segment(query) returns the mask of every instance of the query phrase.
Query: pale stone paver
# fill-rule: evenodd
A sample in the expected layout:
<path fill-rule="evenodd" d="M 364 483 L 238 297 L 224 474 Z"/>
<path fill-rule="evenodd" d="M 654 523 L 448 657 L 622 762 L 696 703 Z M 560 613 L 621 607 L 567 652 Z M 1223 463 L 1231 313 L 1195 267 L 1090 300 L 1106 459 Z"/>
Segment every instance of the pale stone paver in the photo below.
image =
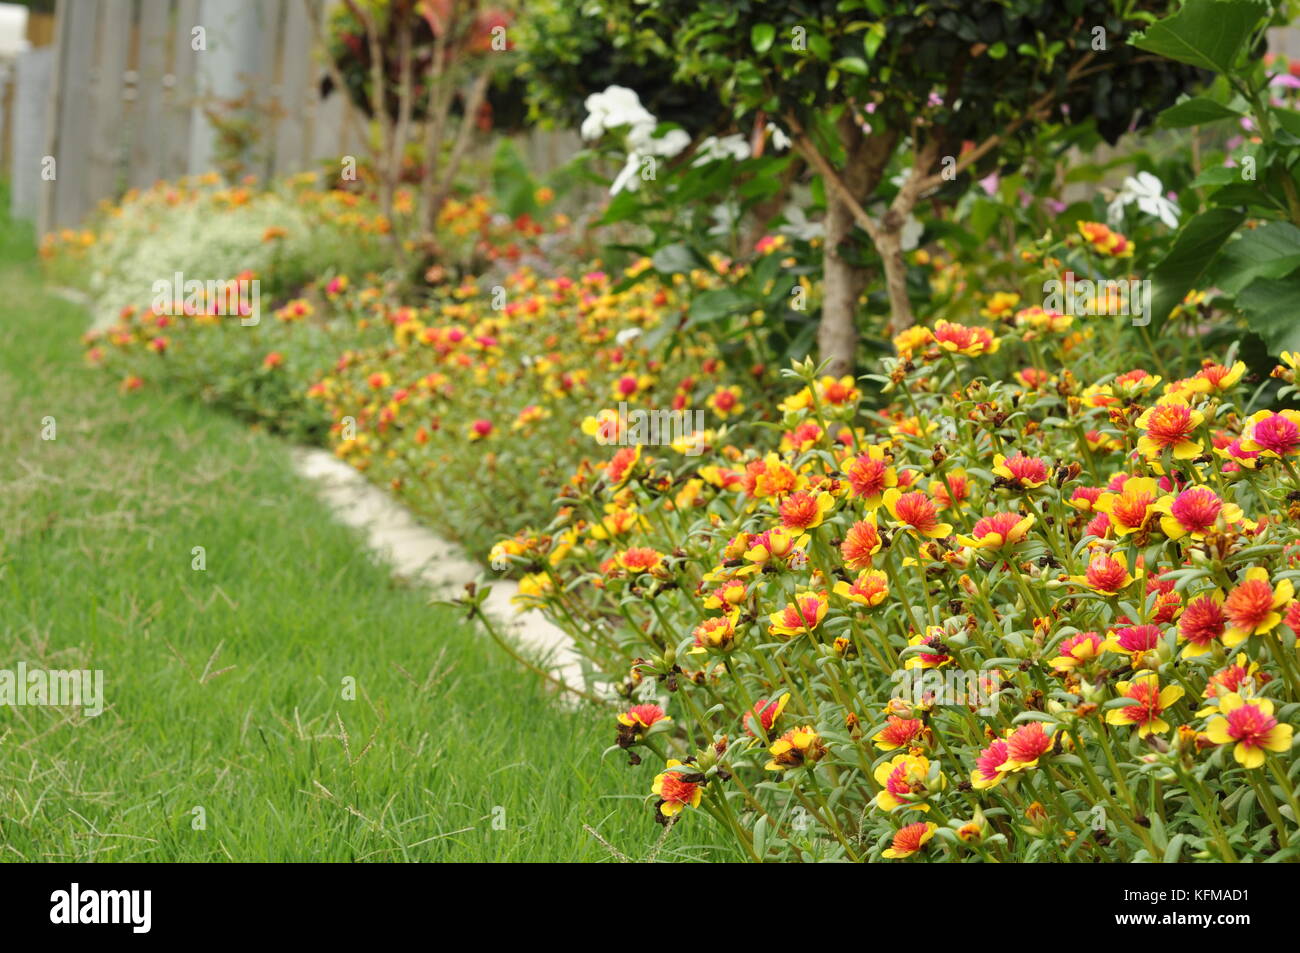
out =
<path fill-rule="evenodd" d="M 292 448 L 295 470 L 315 484 L 319 496 L 330 506 L 339 522 L 364 531 L 369 547 L 387 561 L 399 576 L 421 580 L 440 595 L 460 595 L 466 582 L 489 583 L 493 590 L 483 605 L 503 633 L 528 650 L 549 660 L 548 669 L 557 677 L 575 687 L 583 686 L 581 660 L 569 636 L 534 609 L 521 613 L 510 603 L 519 586 L 512 580 L 500 578 L 485 580 L 483 567 L 457 546 L 422 526 L 407 509 L 349 465 L 322 449 Z"/>

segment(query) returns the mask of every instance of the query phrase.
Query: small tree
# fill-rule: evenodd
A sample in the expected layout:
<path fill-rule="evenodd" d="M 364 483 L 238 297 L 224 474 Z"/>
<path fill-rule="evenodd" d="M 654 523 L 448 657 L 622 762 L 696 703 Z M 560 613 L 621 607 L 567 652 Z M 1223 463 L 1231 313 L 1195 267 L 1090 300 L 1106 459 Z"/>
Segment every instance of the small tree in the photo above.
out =
<path fill-rule="evenodd" d="M 511 49 L 514 43 L 506 33 L 512 17 L 503 10 L 471 0 L 343 0 L 327 19 L 322 0 L 302 0 L 325 51 L 330 81 L 377 126 L 378 137 L 373 149 L 381 209 L 392 219 L 394 193 L 401 178 L 407 148 L 422 127 L 424 162 L 421 173 L 418 223 L 431 247 L 438 213 L 449 196 L 488 98 L 490 83 L 503 58 L 495 54 Z M 394 234 L 396 252 L 401 253 L 400 237 Z M 458 123 L 451 121 L 456 111 L 461 114 Z"/>
<path fill-rule="evenodd" d="M 900 238 L 904 224 L 921 198 L 954 199 L 972 179 L 1016 158 L 1017 151 L 1046 124 L 1093 122 L 1108 141 L 1148 121 L 1198 75 L 1195 69 L 1128 46 L 1127 35 L 1147 24 L 1167 3 L 1099 0 L 939 0 L 921 5 L 909 0 L 786 0 L 735 4 L 732 0 L 602 0 L 590 5 L 624 25 L 627 56 L 657 51 L 674 59 L 679 83 L 704 82 L 731 110 L 737 121 L 775 119 L 785 125 L 798 151 L 824 182 L 827 208 L 819 350 L 834 374 L 849 372 L 855 364 L 857 302 L 867 284 L 867 272 L 846 253 L 855 226 L 861 229 L 879 254 L 895 331 L 914 323 Z M 907 162 L 906 177 L 893 193 L 884 178 L 894 158 Z M 886 210 L 873 216 L 867 209 L 888 196 Z"/>

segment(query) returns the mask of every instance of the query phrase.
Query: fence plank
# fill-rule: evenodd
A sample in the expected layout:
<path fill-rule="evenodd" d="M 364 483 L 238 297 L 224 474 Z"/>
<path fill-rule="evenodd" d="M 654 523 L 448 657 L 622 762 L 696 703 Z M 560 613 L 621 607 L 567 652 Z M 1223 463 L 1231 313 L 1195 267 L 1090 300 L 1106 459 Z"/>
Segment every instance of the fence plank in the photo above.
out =
<path fill-rule="evenodd" d="M 272 152 L 271 174 L 277 176 L 301 170 L 310 158 L 306 155 L 307 113 L 313 96 L 312 28 L 301 0 L 288 0 L 282 36 L 278 105 L 282 113 L 276 124 Z"/>
<path fill-rule="evenodd" d="M 76 225 L 86 212 L 84 183 L 90 162 L 91 72 L 95 49 L 95 12 L 93 7 L 65 1 L 59 5 L 60 56 L 56 92 L 54 140 L 50 153 L 56 161 L 56 179 L 52 190 L 52 204 L 47 227 L 52 228 Z"/>
<path fill-rule="evenodd" d="M 219 138 L 216 128 L 202 109 L 206 106 L 224 115 L 230 102 L 251 91 L 256 99 L 261 92 L 263 23 L 269 22 L 270 6 L 264 11 L 254 0 L 200 0 L 198 19 L 206 31 L 207 49 L 197 55 L 197 93 L 190 139 L 189 169 L 190 173 L 204 173 L 217 168 Z"/>
<path fill-rule="evenodd" d="M 90 161 L 83 180 L 83 204 L 86 211 L 93 209 L 100 200 L 115 198 L 121 173 L 123 146 L 124 77 L 130 47 L 131 17 L 131 0 L 101 0 L 93 6 L 78 7 L 76 16 L 94 20 L 96 54 L 91 93 L 93 113 L 91 120 Z"/>
<path fill-rule="evenodd" d="M 141 0 L 136 98 L 133 108 L 131 163 L 128 172 L 129 186 L 137 188 L 146 188 L 163 177 L 167 144 L 164 127 L 167 58 L 173 27 L 170 21 L 170 5 L 168 0 Z"/>
<path fill-rule="evenodd" d="M 163 175 L 170 180 L 188 173 L 191 132 L 194 116 L 193 106 L 196 94 L 197 57 L 203 54 L 194 51 L 191 44 L 192 30 L 198 23 L 198 0 L 179 0 L 175 6 L 174 34 L 172 39 L 170 81 L 165 99 L 165 117 L 164 124 L 166 148 Z"/>
<path fill-rule="evenodd" d="M 51 88 L 55 56 L 55 47 L 47 46 L 23 53 L 15 62 L 13 104 L 14 108 L 10 157 L 11 185 L 11 213 L 16 219 L 35 220 L 40 213 L 42 191 L 51 186 L 41 179 L 41 160 L 49 140 L 47 91 Z"/>
<path fill-rule="evenodd" d="M 252 120 L 256 126 L 256 136 L 245 158 L 248 170 L 263 181 L 271 175 L 275 134 L 275 104 L 278 94 L 277 81 L 279 66 L 279 51 L 283 41 L 282 33 L 285 10 L 285 0 L 258 0 L 255 6 L 254 56 L 245 73 L 239 77 L 241 84 L 251 94 L 248 108 Z"/>

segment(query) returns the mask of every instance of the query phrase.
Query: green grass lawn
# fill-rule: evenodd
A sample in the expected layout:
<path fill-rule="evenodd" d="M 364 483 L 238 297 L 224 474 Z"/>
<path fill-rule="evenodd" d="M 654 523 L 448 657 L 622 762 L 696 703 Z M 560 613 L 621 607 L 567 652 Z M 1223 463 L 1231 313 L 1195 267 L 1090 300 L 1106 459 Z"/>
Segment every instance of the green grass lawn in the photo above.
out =
<path fill-rule="evenodd" d="M 28 236 L 0 221 L 0 663 L 0 668 L 102 669 L 107 709 L 95 719 L 69 708 L 0 706 L 0 859 L 36 861 L 603 860 L 612 854 L 581 828 L 588 823 L 628 856 L 642 860 L 655 849 L 661 830 L 642 801 L 654 773 L 599 754 L 615 735 L 610 713 L 565 710 L 453 612 L 428 605 L 426 594 L 394 583 L 351 532 L 337 525 L 292 470 L 285 446 L 209 409 L 151 390 L 122 396 L 102 372 L 82 366 L 79 341 L 85 314 L 41 288 Z M 733 859 L 701 815 L 676 826 L 658 859 Z M 192 569 L 193 549 L 205 549 L 206 571 Z M 56 440 L 41 439 L 46 417 L 55 418 Z M 345 678 L 356 679 L 355 701 L 344 699 Z"/>

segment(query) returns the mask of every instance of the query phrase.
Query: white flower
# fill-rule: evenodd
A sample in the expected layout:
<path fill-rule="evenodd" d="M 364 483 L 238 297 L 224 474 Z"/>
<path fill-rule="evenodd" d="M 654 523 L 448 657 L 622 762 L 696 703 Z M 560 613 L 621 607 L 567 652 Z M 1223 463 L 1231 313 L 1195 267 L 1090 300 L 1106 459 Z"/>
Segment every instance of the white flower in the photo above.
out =
<path fill-rule="evenodd" d="M 825 232 L 823 223 L 810 221 L 801 207 L 794 205 L 787 205 L 782 214 L 787 222 L 776 230 L 781 233 L 800 240 L 809 241 L 816 238 L 824 238 Z"/>
<path fill-rule="evenodd" d="M 721 138 L 710 136 L 702 141 L 692 165 L 698 166 L 730 157 L 739 160 L 747 159 L 750 155 L 750 148 L 744 137 L 739 134 L 732 134 Z"/>
<path fill-rule="evenodd" d="M 625 126 L 632 127 L 633 133 L 643 128 L 646 136 L 656 125 L 656 119 L 642 105 L 636 92 L 625 87 L 613 85 L 599 93 L 595 93 L 587 97 L 585 104 L 588 114 L 581 126 L 581 135 L 585 140 L 598 139 L 605 131 Z"/>
<path fill-rule="evenodd" d="M 1138 173 L 1136 177 L 1126 177 L 1123 187 L 1108 207 L 1107 213 L 1110 224 L 1115 228 L 1122 223 L 1125 207 L 1135 201 L 1141 211 L 1158 219 L 1170 228 L 1178 228 L 1180 213 L 1179 205 L 1165 197 L 1163 183 L 1151 173 L 1143 171 Z"/>
<path fill-rule="evenodd" d="M 741 213 L 738 205 L 729 202 L 716 206 L 711 214 L 716 224 L 707 231 L 710 236 L 721 237 L 730 235 L 739 221 Z"/>
<path fill-rule="evenodd" d="M 610 195 L 616 195 L 623 190 L 636 191 L 641 179 L 639 174 L 644 157 L 636 151 L 632 151 L 628 155 L 624 166 L 615 179 L 610 188 Z"/>
<path fill-rule="evenodd" d="M 624 190 L 634 191 L 638 186 L 642 166 L 654 157 L 672 158 L 682 152 L 690 144 L 690 136 L 682 129 L 671 129 L 658 136 L 654 134 L 658 124 L 657 119 L 643 107 L 635 91 L 622 86 L 611 86 L 601 92 L 590 95 L 585 102 L 588 114 L 581 127 L 581 136 L 589 141 L 598 138 L 608 131 L 626 128 L 625 144 L 629 151 L 624 166 L 611 185 L 610 194 L 615 195 Z"/>
<path fill-rule="evenodd" d="M 690 136 L 682 129 L 671 129 L 656 137 L 651 136 L 654 127 L 637 126 L 628 135 L 628 143 L 636 151 L 662 157 L 670 158 L 682 152 L 690 143 Z"/>
<path fill-rule="evenodd" d="M 924 230 L 924 224 L 910 214 L 901 229 L 901 250 L 908 251 L 915 249 Z"/>
<path fill-rule="evenodd" d="M 783 151 L 787 149 L 792 145 L 792 141 L 786 133 L 778 126 L 774 123 L 769 122 L 766 126 L 766 130 L 770 135 L 773 149 L 777 151 Z"/>

